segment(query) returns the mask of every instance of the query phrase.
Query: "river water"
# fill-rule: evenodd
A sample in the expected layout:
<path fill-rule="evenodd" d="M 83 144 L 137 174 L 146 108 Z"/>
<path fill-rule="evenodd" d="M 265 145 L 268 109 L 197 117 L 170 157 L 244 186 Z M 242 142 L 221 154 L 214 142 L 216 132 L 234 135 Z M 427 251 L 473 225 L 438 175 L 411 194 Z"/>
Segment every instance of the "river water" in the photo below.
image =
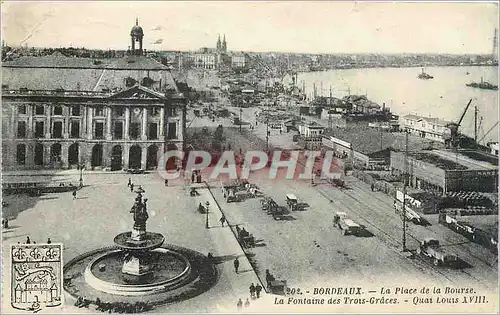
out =
<path fill-rule="evenodd" d="M 470 99 L 473 101 L 463 120 L 460 131 L 473 137 L 474 131 L 474 106 L 477 105 L 478 111 L 478 124 L 483 116 L 478 136 L 479 140 L 498 120 L 499 115 L 498 91 L 486 90 L 466 87 L 465 84 L 473 81 L 478 82 L 482 79 L 498 86 L 498 67 L 492 66 L 486 67 L 429 67 L 424 70 L 435 78 L 428 81 L 417 79 L 417 75 L 421 72 L 421 68 L 383 68 L 335 70 L 315 72 L 298 73 L 298 81 L 299 88 L 305 82 L 306 94 L 312 98 L 313 92 L 313 86 L 316 85 L 318 95 L 328 96 L 332 86 L 332 95 L 339 98 L 349 94 L 366 94 L 369 99 L 381 105 L 385 102 L 394 114 L 401 115 L 414 114 L 439 118 L 449 121 L 457 121 Z M 497 125 L 481 142 L 498 141 L 499 129 Z M 291 77 L 286 77 L 285 81 L 291 82 Z"/>

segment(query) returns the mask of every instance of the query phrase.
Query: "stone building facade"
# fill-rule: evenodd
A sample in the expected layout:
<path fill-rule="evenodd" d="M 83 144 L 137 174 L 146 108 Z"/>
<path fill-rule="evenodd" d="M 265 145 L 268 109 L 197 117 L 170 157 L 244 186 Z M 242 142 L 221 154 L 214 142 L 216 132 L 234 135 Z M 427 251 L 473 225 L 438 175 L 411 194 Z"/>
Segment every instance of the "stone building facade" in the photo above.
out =
<path fill-rule="evenodd" d="M 2 64 L 2 170 L 58 169 L 73 168 L 85 165 L 87 169 L 156 169 L 159 158 L 167 150 L 183 150 L 187 100 L 179 90 L 168 68 L 144 56 L 139 44 L 139 50 L 133 49 L 127 57 L 118 59 L 97 61 L 91 59 L 66 57 L 58 53 L 51 56 L 21 58 Z M 140 27 L 136 24 L 131 33 L 133 41 Z"/>
<path fill-rule="evenodd" d="M 117 93 L 88 92 L 84 94 L 79 92 L 51 93 L 33 93 L 17 91 L 3 95 L 3 168 L 9 169 L 75 168 L 79 165 L 85 165 L 87 169 L 105 168 L 113 170 L 124 169 L 153 169 L 157 167 L 157 161 L 166 149 L 183 149 L 185 109 L 185 98 L 180 94 L 167 96 L 139 85 Z"/>

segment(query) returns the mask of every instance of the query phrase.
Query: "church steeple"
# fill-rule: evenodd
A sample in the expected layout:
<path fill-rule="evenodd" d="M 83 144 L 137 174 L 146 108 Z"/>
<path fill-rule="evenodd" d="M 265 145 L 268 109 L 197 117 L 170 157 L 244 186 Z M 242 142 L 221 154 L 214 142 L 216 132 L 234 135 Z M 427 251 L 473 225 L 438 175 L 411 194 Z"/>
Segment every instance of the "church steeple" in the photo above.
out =
<path fill-rule="evenodd" d="M 223 52 L 227 52 L 227 46 L 225 34 L 224 35 L 224 36 L 222 44 L 222 50 Z"/>
<path fill-rule="evenodd" d="M 217 44 L 216 45 L 216 49 L 219 51 L 220 50 L 222 46 L 221 47 L 221 42 L 220 33 L 218 36 Z"/>

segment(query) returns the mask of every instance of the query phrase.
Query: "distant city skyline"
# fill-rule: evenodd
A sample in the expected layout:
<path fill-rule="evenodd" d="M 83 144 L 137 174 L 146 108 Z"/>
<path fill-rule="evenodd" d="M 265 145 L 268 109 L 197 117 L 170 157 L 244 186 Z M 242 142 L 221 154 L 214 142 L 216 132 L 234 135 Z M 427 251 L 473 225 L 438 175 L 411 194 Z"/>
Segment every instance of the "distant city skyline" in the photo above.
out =
<path fill-rule="evenodd" d="M 493 32 L 498 26 L 498 4 L 494 2 L 456 3 L 442 3 L 290 2 L 161 2 L 43 2 L 39 3 L 7 1 L 3 3 L 2 26 L 3 39 L 7 45 L 14 46 L 26 45 L 37 47 L 84 47 L 90 49 L 106 49 L 126 50 L 130 43 L 130 30 L 138 17 L 139 24 L 144 30 L 144 49 L 151 50 L 191 51 L 204 47 L 215 47 L 218 35 L 226 35 L 229 51 L 310 53 L 325 54 L 363 54 L 367 53 L 388 54 L 412 53 L 429 54 L 491 54 L 493 47 Z"/>

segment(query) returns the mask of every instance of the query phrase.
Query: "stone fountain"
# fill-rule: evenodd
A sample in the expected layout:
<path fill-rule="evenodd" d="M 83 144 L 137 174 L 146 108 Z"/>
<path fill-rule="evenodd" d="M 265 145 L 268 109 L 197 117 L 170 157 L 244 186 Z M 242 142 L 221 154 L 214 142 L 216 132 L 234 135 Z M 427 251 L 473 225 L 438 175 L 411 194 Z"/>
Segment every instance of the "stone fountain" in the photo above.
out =
<path fill-rule="evenodd" d="M 191 267 L 188 259 L 181 254 L 161 247 L 164 242 L 165 238 L 162 234 L 146 231 L 146 223 L 149 217 L 147 210 L 147 199 L 142 197 L 143 189 L 139 188 L 136 192 L 135 202 L 130 211 L 133 215 L 134 224 L 131 231 L 118 234 L 114 239 L 117 248 L 95 258 L 87 267 L 85 271 L 85 279 L 89 285 L 98 290 L 112 294 L 137 295 L 149 294 L 156 291 L 172 289 L 184 284 L 184 280 L 189 278 Z"/>
<path fill-rule="evenodd" d="M 114 237 L 114 245 L 96 249 L 77 256 L 64 265 L 64 285 L 65 291 L 75 298 L 85 298 L 96 304 L 114 302 L 129 303 L 142 302 L 146 299 L 150 303 L 156 305 L 175 302 L 195 296 L 210 289 L 218 280 L 217 269 L 212 259 L 200 253 L 187 248 L 165 243 L 165 237 L 160 233 L 151 232 L 146 230 L 146 223 L 149 218 L 147 207 L 147 199 L 143 197 L 144 190 L 140 186 L 136 193 L 135 201 L 130 211 L 133 215 L 134 222 L 131 231 L 120 233 Z"/>

